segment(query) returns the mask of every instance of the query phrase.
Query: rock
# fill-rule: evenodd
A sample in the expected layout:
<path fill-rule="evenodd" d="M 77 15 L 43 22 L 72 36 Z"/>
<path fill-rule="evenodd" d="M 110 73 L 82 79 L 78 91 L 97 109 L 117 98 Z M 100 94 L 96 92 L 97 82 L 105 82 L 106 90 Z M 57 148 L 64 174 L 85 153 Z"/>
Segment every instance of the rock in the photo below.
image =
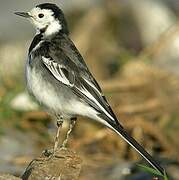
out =
<path fill-rule="evenodd" d="M 21 180 L 21 179 L 12 175 L 6 174 L 0 174 L 0 180 Z"/>
<path fill-rule="evenodd" d="M 10 104 L 13 109 L 19 111 L 29 111 L 36 110 L 38 109 L 38 105 L 33 101 L 32 100 L 29 95 L 25 92 L 21 92 L 23 93 L 18 94 L 11 102 Z"/>
<path fill-rule="evenodd" d="M 66 149 L 58 149 L 55 154 L 55 155 L 49 158 L 50 157 L 45 157 L 44 155 L 41 157 L 32 161 L 29 165 L 26 170 L 22 176 L 22 179 L 24 180 L 28 179 L 29 180 L 42 180 L 46 179 L 61 180 L 77 180 L 79 176 L 81 170 L 82 162 L 81 158 L 74 152 L 72 150 Z"/>

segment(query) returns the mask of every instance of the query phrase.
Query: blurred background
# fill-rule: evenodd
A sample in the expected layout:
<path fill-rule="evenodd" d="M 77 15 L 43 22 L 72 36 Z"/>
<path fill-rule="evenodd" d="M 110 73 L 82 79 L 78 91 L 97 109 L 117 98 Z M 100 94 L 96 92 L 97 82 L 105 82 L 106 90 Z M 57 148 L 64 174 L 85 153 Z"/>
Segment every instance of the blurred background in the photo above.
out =
<path fill-rule="evenodd" d="M 166 168 L 172 179 L 179 179 L 179 104 L 179 25 L 178 21 L 179 11 L 179 1 L 175 0 L 67 0 L 63 1 L 49 1 L 57 4 L 64 10 L 68 23 L 71 32 L 70 36 L 83 56 L 93 74 L 101 86 L 114 111 L 119 118 L 123 125 L 145 148 L 149 152 Z M 20 175 L 31 160 L 36 157 L 45 149 L 52 147 L 56 130 L 55 121 L 45 113 L 33 99 L 29 97 L 26 91 L 24 75 L 24 66 L 30 44 L 34 35 L 35 31 L 30 23 L 25 20 L 14 15 L 13 12 L 18 11 L 28 11 L 36 5 L 45 1 L 40 1 L 0 0 L 1 5 L 0 8 L 0 172 L 6 172 L 17 175 Z M 80 180 L 102 179 L 105 180 L 134 179 L 152 179 L 149 175 L 138 170 L 135 163 L 141 163 L 145 165 L 146 161 L 140 162 L 142 158 L 128 145 L 118 136 L 108 129 L 99 124 L 93 122 L 84 118 L 79 118 L 77 125 L 74 130 L 69 143 L 70 148 L 74 149 L 83 158 L 83 168 L 80 176 Z M 65 122 L 63 135 L 69 126 Z"/>

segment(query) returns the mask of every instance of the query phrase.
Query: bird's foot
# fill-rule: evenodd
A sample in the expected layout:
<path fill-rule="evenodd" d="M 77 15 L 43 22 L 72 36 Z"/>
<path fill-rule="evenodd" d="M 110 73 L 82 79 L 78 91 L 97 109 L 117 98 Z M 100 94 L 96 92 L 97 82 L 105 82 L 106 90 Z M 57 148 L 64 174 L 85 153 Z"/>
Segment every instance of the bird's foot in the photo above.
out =
<path fill-rule="evenodd" d="M 44 151 L 43 149 L 42 155 L 48 158 L 49 157 L 53 155 L 54 153 L 54 151 L 53 150 L 45 149 Z"/>
<path fill-rule="evenodd" d="M 44 161 L 48 161 L 52 159 L 55 155 L 55 151 L 52 149 L 53 150 L 46 149 L 44 151 L 43 149 L 42 156 L 44 160 Z"/>
<path fill-rule="evenodd" d="M 62 150 L 67 149 L 66 145 L 67 147 L 67 144 L 63 142 L 61 146 L 60 145 L 60 149 L 64 149 Z"/>

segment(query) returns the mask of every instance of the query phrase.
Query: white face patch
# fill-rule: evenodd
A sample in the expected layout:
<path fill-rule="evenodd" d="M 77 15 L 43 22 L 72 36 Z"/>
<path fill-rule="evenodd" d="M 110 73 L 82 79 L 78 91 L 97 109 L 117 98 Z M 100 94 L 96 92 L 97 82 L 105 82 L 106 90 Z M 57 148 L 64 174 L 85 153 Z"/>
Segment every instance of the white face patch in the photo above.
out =
<path fill-rule="evenodd" d="M 53 11 L 49 9 L 41 9 L 37 7 L 33 8 L 29 13 L 32 17 L 30 18 L 32 23 L 35 27 L 37 30 L 38 31 L 42 29 L 46 29 L 44 34 L 46 35 L 44 36 L 49 36 L 56 33 L 57 32 L 62 29 L 62 27 L 59 21 L 60 20 L 55 19 Z M 41 17 L 42 16 L 44 17 Z"/>

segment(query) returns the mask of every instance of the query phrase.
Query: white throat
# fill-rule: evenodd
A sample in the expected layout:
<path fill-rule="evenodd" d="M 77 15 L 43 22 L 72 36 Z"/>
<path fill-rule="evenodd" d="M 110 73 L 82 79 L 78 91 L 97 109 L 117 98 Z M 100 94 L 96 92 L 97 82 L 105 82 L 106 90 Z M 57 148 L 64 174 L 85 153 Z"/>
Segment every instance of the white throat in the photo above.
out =
<path fill-rule="evenodd" d="M 60 25 L 58 21 L 54 21 L 49 24 L 51 25 L 47 25 L 49 26 L 45 29 L 44 36 L 47 37 L 53 35 L 59 32 L 62 28 L 61 23 Z M 36 30 L 36 34 L 39 34 L 40 33 L 40 29 L 38 27 Z"/>
<path fill-rule="evenodd" d="M 50 23 L 50 26 L 49 24 L 46 30 L 45 30 L 44 34 L 47 38 L 47 36 L 51 36 L 51 35 L 55 34 L 61 30 L 62 28 L 61 24 L 57 21 L 54 21 Z"/>

